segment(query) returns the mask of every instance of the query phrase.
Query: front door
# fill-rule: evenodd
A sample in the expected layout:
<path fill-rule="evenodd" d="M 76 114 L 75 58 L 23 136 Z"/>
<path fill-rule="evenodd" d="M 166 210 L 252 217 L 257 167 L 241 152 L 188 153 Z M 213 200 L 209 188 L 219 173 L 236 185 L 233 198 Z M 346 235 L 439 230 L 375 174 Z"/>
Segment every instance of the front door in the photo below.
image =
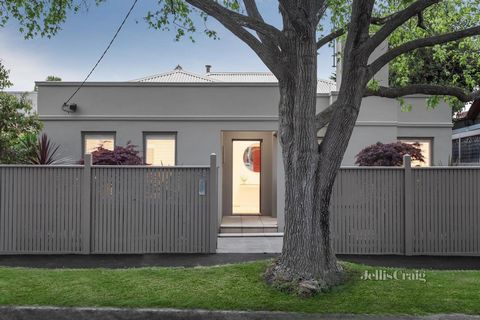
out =
<path fill-rule="evenodd" d="M 272 215 L 272 183 L 273 169 L 272 162 L 273 132 L 223 132 L 223 215 Z"/>

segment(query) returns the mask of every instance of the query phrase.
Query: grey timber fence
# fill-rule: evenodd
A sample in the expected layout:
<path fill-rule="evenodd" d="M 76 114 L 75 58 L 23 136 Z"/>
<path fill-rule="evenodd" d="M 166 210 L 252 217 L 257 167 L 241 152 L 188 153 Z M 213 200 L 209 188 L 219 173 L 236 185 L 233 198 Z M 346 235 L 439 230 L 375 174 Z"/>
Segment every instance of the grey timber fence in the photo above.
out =
<path fill-rule="evenodd" d="M 435 167 L 423 168 L 411 167 L 410 157 L 405 157 L 403 168 L 373 167 L 340 168 L 333 190 L 331 211 L 332 239 L 336 253 L 347 254 L 386 254 L 409 255 L 451 255 L 480 256 L 480 167 Z"/>
<path fill-rule="evenodd" d="M 177 253 L 212 253 L 216 251 L 218 223 L 217 202 L 217 174 L 216 155 L 211 155 L 209 166 L 186 166 L 164 167 L 140 166 L 91 166 L 91 157 L 87 155 L 83 166 L 0 166 L 0 254 L 102 254 Z"/>
<path fill-rule="evenodd" d="M 84 166 L 0 166 L 0 254 L 130 254 L 153 253 L 212 253 L 216 251 L 218 227 L 218 172 L 215 155 L 212 155 L 208 166 L 153 167 L 149 166 L 92 166 L 88 155 Z M 480 167 L 447 167 L 413 168 L 409 157 L 405 157 L 403 168 L 373 167 L 340 168 L 334 185 L 331 206 L 332 239 L 336 253 L 349 254 L 444 255 L 480 256 Z"/>

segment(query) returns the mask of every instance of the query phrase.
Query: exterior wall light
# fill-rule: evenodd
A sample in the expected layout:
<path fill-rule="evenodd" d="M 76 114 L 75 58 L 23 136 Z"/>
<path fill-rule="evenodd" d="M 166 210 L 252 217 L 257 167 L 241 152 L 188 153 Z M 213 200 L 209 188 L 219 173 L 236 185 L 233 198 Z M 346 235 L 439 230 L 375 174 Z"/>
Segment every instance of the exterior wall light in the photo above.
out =
<path fill-rule="evenodd" d="M 63 112 L 72 113 L 76 112 L 78 107 L 77 104 L 74 103 L 70 104 L 64 103 L 62 106 L 62 110 L 65 111 Z"/>

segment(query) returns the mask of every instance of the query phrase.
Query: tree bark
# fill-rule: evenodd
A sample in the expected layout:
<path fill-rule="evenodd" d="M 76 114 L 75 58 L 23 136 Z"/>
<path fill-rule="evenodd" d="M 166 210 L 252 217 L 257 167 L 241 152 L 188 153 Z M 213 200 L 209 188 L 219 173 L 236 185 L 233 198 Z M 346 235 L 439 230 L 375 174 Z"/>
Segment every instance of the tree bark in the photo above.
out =
<path fill-rule="evenodd" d="M 329 226 L 329 190 L 321 190 L 321 174 L 319 174 L 319 149 L 315 122 L 317 78 L 317 50 L 314 27 L 307 35 L 300 36 L 292 29 L 285 31 L 286 39 L 282 49 L 286 52 L 286 71 L 279 81 L 281 101 L 279 107 L 280 120 L 279 133 L 285 172 L 285 221 L 284 246 L 279 259 L 266 275 L 268 281 L 282 286 L 286 283 L 291 283 L 293 288 L 318 287 L 315 291 L 329 287 L 338 282 L 341 271 L 331 246 Z M 320 201 L 319 192 L 324 195 Z"/>
<path fill-rule="evenodd" d="M 292 28 L 287 27 L 284 31 L 285 40 L 282 49 L 288 59 L 284 61 L 286 71 L 279 77 L 280 95 L 279 113 L 280 117 L 279 133 L 285 172 L 285 218 L 284 245 L 280 257 L 266 272 L 267 281 L 282 288 L 296 291 L 302 295 L 310 295 L 336 285 L 343 280 L 343 271 L 336 258 L 332 245 L 330 231 L 330 202 L 333 184 L 355 125 L 366 83 L 368 54 L 361 46 L 368 40 L 368 27 L 374 0 L 366 1 L 355 1 L 352 17 L 358 17 L 351 22 L 344 54 L 343 82 L 323 142 L 319 145 L 317 141 L 316 97 L 317 77 L 317 62 L 315 34 L 315 28 L 311 28 L 308 34 L 300 34 Z"/>

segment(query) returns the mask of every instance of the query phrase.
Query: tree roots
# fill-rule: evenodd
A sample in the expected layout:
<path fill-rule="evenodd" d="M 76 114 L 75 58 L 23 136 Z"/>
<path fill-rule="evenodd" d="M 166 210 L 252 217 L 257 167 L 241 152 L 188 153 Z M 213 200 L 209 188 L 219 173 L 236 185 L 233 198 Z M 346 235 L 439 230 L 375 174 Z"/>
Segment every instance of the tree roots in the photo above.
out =
<path fill-rule="evenodd" d="M 311 297 L 319 293 L 328 291 L 333 287 L 342 284 L 346 279 L 345 273 L 340 265 L 338 265 L 332 270 L 327 270 L 319 277 L 310 277 L 300 276 L 287 268 L 286 268 L 277 260 L 272 263 L 267 269 L 264 275 L 264 278 L 267 283 L 273 287 L 279 290 L 297 295 L 306 298 Z"/>

